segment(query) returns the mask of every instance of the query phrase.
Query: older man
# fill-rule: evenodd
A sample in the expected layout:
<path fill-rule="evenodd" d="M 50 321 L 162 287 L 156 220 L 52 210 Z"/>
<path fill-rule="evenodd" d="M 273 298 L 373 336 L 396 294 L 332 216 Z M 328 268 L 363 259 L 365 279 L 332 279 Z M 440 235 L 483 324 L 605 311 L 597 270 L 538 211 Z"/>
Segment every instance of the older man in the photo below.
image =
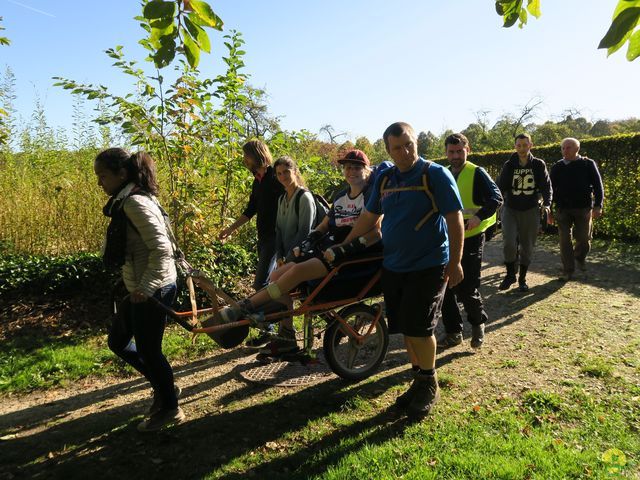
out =
<path fill-rule="evenodd" d="M 452 288 L 464 279 L 461 264 L 463 238 L 462 204 L 454 178 L 447 169 L 435 163 L 426 161 L 418 156 L 416 134 L 411 126 L 401 121 L 389 126 L 383 134 L 386 150 L 394 162 L 394 166 L 382 171 L 377 178 L 371 197 L 345 242 L 362 241 L 359 237 L 372 229 L 382 215 L 382 233 L 384 240 L 384 253 L 382 282 L 390 333 L 403 333 L 406 346 L 415 374 L 413 383 L 405 393 L 397 398 L 396 405 L 412 417 L 426 416 L 438 399 L 439 391 L 435 368 L 436 341 L 434 331 L 447 282 Z"/>
<path fill-rule="evenodd" d="M 585 261 L 591 245 L 592 219 L 598 219 L 602 214 L 604 194 L 601 177 L 595 162 L 588 158 L 579 155 L 580 143 L 576 138 L 565 138 L 561 143 L 562 158 L 551 167 L 550 175 L 553 187 L 553 203 L 555 207 L 555 220 L 558 226 L 563 273 L 560 279 L 564 281 L 570 280 L 574 274 L 576 262 L 581 271 L 586 269 Z"/>

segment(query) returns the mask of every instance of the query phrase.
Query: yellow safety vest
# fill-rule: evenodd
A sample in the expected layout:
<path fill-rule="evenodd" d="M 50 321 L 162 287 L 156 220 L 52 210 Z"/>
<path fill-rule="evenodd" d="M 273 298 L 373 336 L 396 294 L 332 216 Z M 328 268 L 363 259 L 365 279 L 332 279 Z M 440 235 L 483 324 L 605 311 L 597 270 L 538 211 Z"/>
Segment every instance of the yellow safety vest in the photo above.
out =
<path fill-rule="evenodd" d="M 462 170 L 458 175 L 456 182 L 459 190 L 463 206 L 463 218 L 466 220 L 474 216 L 480 210 L 481 206 L 477 205 L 473 202 L 473 191 L 475 172 L 477 165 L 467 161 Z M 496 223 L 496 214 L 494 213 L 491 217 L 484 219 L 476 228 L 469 230 L 465 230 L 464 235 L 465 238 L 471 237 L 483 232 Z"/>

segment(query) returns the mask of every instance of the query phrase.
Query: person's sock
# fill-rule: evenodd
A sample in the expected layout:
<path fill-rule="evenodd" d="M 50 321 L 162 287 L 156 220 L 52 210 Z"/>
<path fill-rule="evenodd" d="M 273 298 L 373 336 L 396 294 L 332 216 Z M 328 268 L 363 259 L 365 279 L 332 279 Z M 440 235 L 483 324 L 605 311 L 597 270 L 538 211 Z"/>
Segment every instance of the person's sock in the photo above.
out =
<path fill-rule="evenodd" d="M 436 372 L 435 368 L 429 369 L 423 369 L 419 368 L 417 372 L 420 375 L 430 376 L 434 376 Z"/>

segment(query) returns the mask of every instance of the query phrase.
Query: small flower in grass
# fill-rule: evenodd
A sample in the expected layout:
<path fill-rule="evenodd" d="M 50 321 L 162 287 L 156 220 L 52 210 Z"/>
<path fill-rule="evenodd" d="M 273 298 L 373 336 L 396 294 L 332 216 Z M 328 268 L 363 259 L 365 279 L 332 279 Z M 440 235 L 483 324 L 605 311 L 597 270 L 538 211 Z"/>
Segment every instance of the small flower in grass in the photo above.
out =
<path fill-rule="evenodd" d="M 616 473 L 620 471 L 626 464 L 626 457 L 624 453 L 620 450 L 616 448 L 612 448 L 604 452 L 601 458 L 604 463 L 610 464 L 608 469 L 609 473 Z"/>

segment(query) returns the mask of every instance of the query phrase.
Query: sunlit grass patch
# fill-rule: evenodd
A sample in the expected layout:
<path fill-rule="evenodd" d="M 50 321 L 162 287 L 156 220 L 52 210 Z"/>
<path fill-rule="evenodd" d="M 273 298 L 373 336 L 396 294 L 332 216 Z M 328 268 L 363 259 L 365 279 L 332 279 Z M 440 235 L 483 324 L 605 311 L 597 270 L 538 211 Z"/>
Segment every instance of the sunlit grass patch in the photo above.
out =
<path fill-rule="evenodd" d="M 98 377 L 108 375 L 129 375 L 135 372 L 107 348 L 106 334 L 81 335 L 56 338 L 42 338 L 32 334 L 27 336 L 17 336 L 0 344 L 0 392 L 17 392 L 63 385 L 78 379 L 92 375 Z M 191 337 L 178 327 L 172 326 L 166 330 L 163 343 L 163 350 L 169 361 L 198 358 L 207 353 L 219 349 L 207 336 L 198 336 L 193 344 Z"/>
<path fill-rule="evenodd" d="M 605 359 L 601 357 L 590 357 L 582 355 L 579 355 L 575 362 L 580 368 L 580 372 L 586 375 L 598 378 L 608 378 L 612 376 L 613 370 L 613 366 Z"/>

